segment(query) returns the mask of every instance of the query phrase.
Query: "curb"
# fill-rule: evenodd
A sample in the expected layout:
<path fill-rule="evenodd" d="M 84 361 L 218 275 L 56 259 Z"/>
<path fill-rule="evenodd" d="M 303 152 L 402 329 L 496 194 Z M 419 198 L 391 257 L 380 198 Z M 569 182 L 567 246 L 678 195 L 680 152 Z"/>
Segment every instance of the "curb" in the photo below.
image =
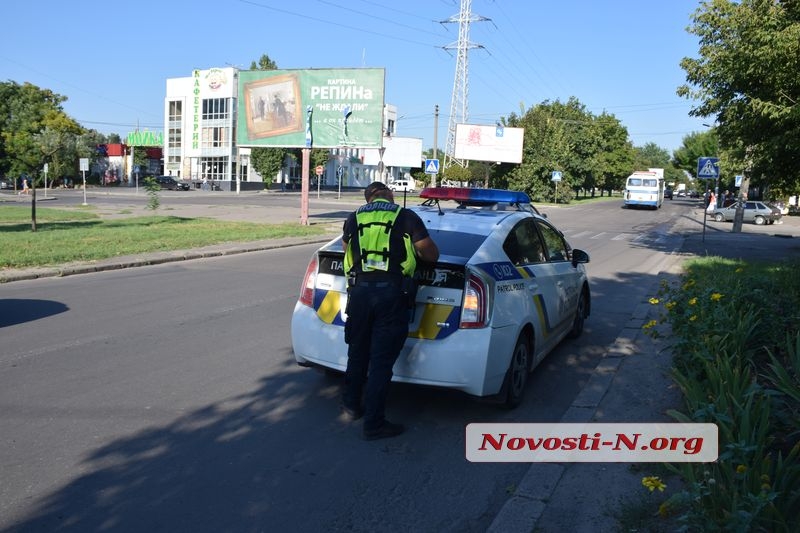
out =
<path fill-rule="evenodd" d="M 144 254 L 140 256 L 128 256 L 98 261 L 98 262 L 14 270 L 0 273 L 0 285 L 11 282 L 37 279 L 47 277 L 58 277 L 154 265 L 180 261 L 217 257 L 308 244 L 319 244 L 329 242 L 335 235 L 334 234 L 302 238 L 275 239 L 267 241 L 256 241 L 248 243 L 217 245 L 194 249 Z"/>

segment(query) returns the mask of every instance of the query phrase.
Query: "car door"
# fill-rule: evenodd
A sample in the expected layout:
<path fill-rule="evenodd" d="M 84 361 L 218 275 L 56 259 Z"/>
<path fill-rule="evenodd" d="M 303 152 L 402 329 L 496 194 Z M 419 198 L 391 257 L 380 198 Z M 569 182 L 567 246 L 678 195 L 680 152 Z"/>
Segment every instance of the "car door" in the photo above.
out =
<path fill-rule="evenodd" d="M 747 201 L 744 205 L 744 212 L 743 221 L 748 222 L 753 222 L 755 218 L 756 212 L 756 203 L 751 201 Z"/>
<path fill-rule="evenodd" d="M 576 310 L 581 287 L 581 272 L 574 267 L 571 261 L 571 248 L 559 230 L 544 220 L 536 219 L 536 226 L 541 235 L 545 250 L 546 263 L 554 288 L 554 292 L 557 297 L 557 314 L 558 320 L 557 333 L 559 339 L 563 337 L 571 327 Z"/>
<path fill-rule="evenodd" d="M 562 312 L 563 296 L 559 294 L 557 268 L 547 261 L 545 245 L 532 217 L 521 221 L 510 231 L 503 248 L 522 278 L 506 285 L 498 283 L 498 300 L 495 308 L 498 313 L 518 314 L 512 320 L 519 322 L 530 321 L 534 326 L 536 334 L 534 353 L 534 363 L 538 363 L 559 340 L 559 324 Z"/>

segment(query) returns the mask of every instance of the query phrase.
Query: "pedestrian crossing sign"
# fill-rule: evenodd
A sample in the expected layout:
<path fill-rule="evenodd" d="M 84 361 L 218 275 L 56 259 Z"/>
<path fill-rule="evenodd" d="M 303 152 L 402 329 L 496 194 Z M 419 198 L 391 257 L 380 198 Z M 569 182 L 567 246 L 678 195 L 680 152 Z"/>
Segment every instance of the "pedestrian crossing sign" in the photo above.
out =
<path fill-rule="evenodd" d="M 719 176 L 719 159 L 711 157 L 700 157 L 698 160 L 698 178 L 703 179 L 717 179 Z"/>
<path fill-rule="evenodd" d="M 439 170 L 439 159 L 426 159 L 425 164 L 425 168 L 424 172 L 427 174 L 438 174 Z"/>

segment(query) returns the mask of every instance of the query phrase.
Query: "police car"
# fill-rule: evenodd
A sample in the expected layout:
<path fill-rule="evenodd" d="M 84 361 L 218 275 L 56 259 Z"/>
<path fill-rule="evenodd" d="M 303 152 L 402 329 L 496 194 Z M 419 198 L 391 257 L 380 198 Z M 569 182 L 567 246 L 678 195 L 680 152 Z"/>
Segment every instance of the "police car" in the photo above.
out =
<path fill-rule="evenodd" d="M 437 264 L 418 264 L 417 272 L 419 287 L 414 308 L 410 310 L 409 335 L 393 370 L 393 381 L 460 390 L 476 397 L 491 397 L 513 408 L 521 402 L 529 373 L 566 337 L 579 337 L 591 307 L 590 291 L 584 264 L 590 262 L 587 252 L 571 248 L 560 231 L 535 209 L 526 193 L 503 190 L 441 187 L 421 190 L 422 205 L 411 207 L 422 219 L 441 253 Z M 344 341 L 347 295 L 341 241 L 338 237 L 317 250 L 309 262 L 292 318 L 291 333 L 294 354 L 297 364 L 344 372 L 347 361 L 347 346 Z"/>

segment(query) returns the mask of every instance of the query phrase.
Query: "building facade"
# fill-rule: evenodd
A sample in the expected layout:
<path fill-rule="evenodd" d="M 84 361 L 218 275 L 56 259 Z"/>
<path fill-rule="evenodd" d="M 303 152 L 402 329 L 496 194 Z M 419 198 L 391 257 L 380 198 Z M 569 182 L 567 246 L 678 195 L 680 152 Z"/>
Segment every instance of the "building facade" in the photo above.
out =
<path fill-rule="evenodd" d="M 251 148 L 238 148 L 236 140 L 237 108 L 239 70 L 233 67 L 193 70 L 191 76 L 167 79 L 164 107 L 164 173 L 185 180 L 192 180 L 196 185 L 205 181 L 212 182 L 222 190 L 255 190 L 273 186 L 294 188 L 299 187 L 301 176 L 300 162 L 293 158 L 287 158 L 283 169 L 275 176 L 265 179 L 253 170 L 249 164 Z M 334 148 L 320 176 L 314 169 L 310 169 L 312 185 L 327 187 L 364 187 L 372 181 L 390 182 L 397 179 L 407 179 L 410 169 L 421 167 L 421 139 L 396 138 L 397 111 L 394 106 L 385 105 L 383 116 L 384 149 Z M 415 145 L 419 144 L 419 154 L 415 157 L 394 157 L 389 146 L 404 146 L 404 155 L 410 142 L 412 155 Z"/>

